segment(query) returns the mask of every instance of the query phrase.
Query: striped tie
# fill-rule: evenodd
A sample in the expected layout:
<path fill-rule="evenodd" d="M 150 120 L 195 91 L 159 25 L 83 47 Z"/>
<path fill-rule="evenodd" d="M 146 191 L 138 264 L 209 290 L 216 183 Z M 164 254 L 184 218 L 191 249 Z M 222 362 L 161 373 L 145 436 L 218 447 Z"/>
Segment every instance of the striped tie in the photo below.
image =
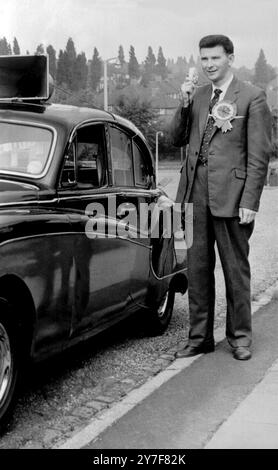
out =
<path fill-rule="evenodd" d="M 209 145 L 210 139 L 214 129 L 214 120 L 212 116 L 209 116 L 203 136 L 200 152 L 198 159 L 200 160 L 202 164 L 206 165 L 207 164 L 208 156 Z M 209 106 L 209 112 L 210 114 L 215 104 L 218 102 L 220 94 L 222 93 L 222 89 L 215 89 L 213 98 L 211 100 Z"/>

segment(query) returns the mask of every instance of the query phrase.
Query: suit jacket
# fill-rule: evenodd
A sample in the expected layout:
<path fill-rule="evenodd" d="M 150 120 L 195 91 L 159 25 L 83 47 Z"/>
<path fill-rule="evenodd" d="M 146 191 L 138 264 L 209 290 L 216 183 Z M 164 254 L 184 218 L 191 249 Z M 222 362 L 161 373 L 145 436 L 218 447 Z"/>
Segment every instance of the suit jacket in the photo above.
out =
<path fill-rule="evenodd" d="M 238 216 L 239 206 L 257 211 L 259 207 L 259 202 L 266 175 L 269 158 L 272 150 L 271 141 L 271 113 L 266 103 L 265 94 L 261 89 L 241 81 L 234 77 L 223 100 L 229 100 L 237 105 L 237 116 L 244 116 L 231 121 L 233 128 L 225 133 L 220 129 L 216 127 L 210 140 L 208 162 L 208 182 L 209 204 L 212 215 L 219 217 L 231 217 Z M 176 202 L 181 203 L 188 202 L 194 180 L 197 160 L 207 119 L 209 105 L 213 87 L 209 84 L 196 89 L 193 101 L 187 108 L 179 107 L 170 125 L 171 140 L 174 145 L 180 147 L 188 144 L 186 157 L 181 170 L 181 175 L 177 193 Z"/>

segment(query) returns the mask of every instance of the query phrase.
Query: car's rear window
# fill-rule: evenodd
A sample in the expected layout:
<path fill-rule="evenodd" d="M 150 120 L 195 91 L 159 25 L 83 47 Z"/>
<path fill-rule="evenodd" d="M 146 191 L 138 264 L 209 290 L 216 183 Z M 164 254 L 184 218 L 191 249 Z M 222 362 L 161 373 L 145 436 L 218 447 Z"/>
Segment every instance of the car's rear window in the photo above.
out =
<path fill-rule="evenodd" d="M 6 122 L 0 122 L 0 171 L 32 175 L 35 177 L 42 174 L 46 166 L 53 139 L 53 132 L 47 128 L 30 125 Z"/>

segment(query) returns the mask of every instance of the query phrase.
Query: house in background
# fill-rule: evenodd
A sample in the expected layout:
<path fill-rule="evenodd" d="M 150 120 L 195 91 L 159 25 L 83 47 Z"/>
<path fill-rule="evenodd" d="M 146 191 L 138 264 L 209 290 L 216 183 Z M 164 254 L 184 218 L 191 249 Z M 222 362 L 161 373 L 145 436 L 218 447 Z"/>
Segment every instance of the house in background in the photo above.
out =
<path fill-rule="evenodd" d="M 150 102 L 153 108 L 161 119 L 166 122 L 170 120 L 179 104 L 180 92 L 180 84 L 176 79 L 162 81 L 158 79 L 153 80 L 146 86 L 142 86 L 139 79 L 133 79 L 127 87 L 120 88 L 116 85 L 116 81 L 110 78 L 108 85 L 108 107 L 109 111 L 114 112 L 117 101 L 121 95 L 128 96 L 137 96 L 142 100 Z M 102 100 L 101 96 L 99 100 Z"/>

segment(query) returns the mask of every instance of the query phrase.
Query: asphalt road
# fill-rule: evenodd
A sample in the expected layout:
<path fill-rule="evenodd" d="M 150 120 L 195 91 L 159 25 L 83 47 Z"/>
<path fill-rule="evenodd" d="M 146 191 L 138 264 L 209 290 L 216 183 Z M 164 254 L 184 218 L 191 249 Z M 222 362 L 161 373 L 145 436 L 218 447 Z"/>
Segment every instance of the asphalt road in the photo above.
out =
<path fill-rule="evenodd" d="M 106 408 L 112 406 L 130 391 L 164 368 L 171 362 L 175 350 L 179 348 L 186 339 L 188 320 L 187 298 L 177 294 L 173 318 L 166 333 L 159 337 L 147 337 L 139 321 L 128 321 L 52 360 L 32 368 L 26 377 L 13 418 L 7 431 L 0 439 L 0 449 L 9 448 L 50 448 L 80 429 L 90 420 L 98 417 Z M 258 214 L 254 233 L 251 240 L 250 258 L 252 273 L 252 296 L 253 300 L 278 279 L 278 187 L 265 187 L 262 197 L 260 210 Z M 225 320 L 225 293 L 223 277 L 218 259 L 216 269 L 217 300 L 216 305 L 216 326 L 222 325 Z M 165 189 L 172 198 L 175 193 L 179 174 L 177 168 L 159 170 L 159 179 L 168 183 Z"/>

